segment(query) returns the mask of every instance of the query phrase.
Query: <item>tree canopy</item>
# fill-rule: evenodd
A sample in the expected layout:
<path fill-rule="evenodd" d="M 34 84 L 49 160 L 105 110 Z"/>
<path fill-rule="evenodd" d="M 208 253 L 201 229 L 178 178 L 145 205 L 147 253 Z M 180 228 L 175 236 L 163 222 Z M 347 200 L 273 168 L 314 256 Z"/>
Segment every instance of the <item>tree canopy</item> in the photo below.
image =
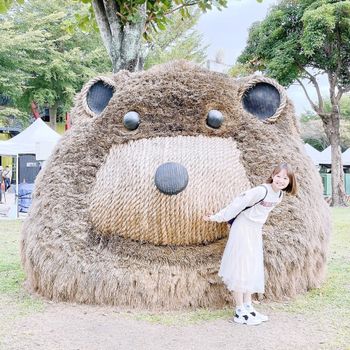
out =
<path fill-rule="evenodd" d="M 319 116 L 312 111 L 309 111 L 302 114 L 300 119 L 301 125 L 301 135 L 304 141 L 310 144 L 316 148 L 321 151 L 330 145 L 329 141 L 322 127 L 322 122 Z M 350 94 L 344 94 L 339 103 L 340 111 L 340 145 L 343 151 L 350 147 Z M 330 112 L 332 108 L 331 103 L 329 99 L 325 99 L 324 103 L 326 112 Z"/>
<path fill-rule="evenodd" d="M 344 94 L 339 102 L 340 115 L 340 119 L 350 121 L 350 94 L 346 93 L 348 94 Z M 320 118 L 315 112 L 311 111 L 307 111 L 301 115 L 300 121 L 303 122 L 307 122 L 310 120 L 320 120 Z M 332 109 L 332 107 L 330 99 L 325 99 L 324 102 L 324 107 L 326 112 L 330 113 Z M 347 147 L 350 147 L 350 143 L 349 146 Z"/>
<path fill-rule="evenodd" d="M 84 11 L 79 4 L 64 0 L 49 2 L 36 0 L 27 1 L 22 5 L 15 7 L 3 17 L 0 26 L 0 34 L 2 39 L 0 45 L 0 92 L 10 97 L 15 105 L 25 111 L 33 100 L 41 105 L 56 109 L 59 105 L 63 111 L 70 108 L 74 95 L 81 87 L 84 82 L 92 76 L 111 70 L 110 62 L 97 33 L 83 33 L 80 29 L 69 34 L 65 28 L 73 12 Z"/>
<path fill-rule="evenodd" d="M 154 32 L 150 32 L 153 38 L 152 42 L 144 40 L 143 47 L 145 61 L 144 66 L 145 70 L 154 65 L 163 63 L 177 59 L 184 59 L 202 64 L 206 59 L 206 48 L 202 43 L 202 35 L 195 30 L 194 27 L 198 22 L 200 15 L 200 11 L 191 11 L 192 14 L 189 18 L 183 19 L 179 13 L 175 13 L 169 16 L 166 30 Z"/>
<path fill-rule="evenodd" d="M 285 0 L 272 9 L 265 21 L 255 23 L 251 28 L 246 48 L 238 59 L 239 63 L 247 63 L 256 70 L 260 70 L 279 81 L 283 85 L 288 86 L 299 78 L 313 79 L 307 69 L 310 68 L 320 72 L 336 74 L 337 84 L 342 92 L 350 90 L 350 27 L 349 23 L 350 15 L 350 1 L 318 0 Z"/>

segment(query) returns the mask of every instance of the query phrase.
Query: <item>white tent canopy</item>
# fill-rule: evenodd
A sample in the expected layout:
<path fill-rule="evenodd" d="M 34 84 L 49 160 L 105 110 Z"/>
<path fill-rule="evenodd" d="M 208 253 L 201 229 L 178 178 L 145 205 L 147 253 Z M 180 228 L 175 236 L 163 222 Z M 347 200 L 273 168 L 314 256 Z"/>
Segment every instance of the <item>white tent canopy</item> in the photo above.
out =
<path fill-rule="evenodd" d="M 320 164 L 329 165 L 331 164 L 331 146 L 328 146 L 327 148 L 323 150 L 320 154 Z"/>
<path fill-rule="evenodd" d="M 53 130 L 48 126 L 39 118 L 28 127 L 19 134 L 9 140 L 0 142 L 0 155 L 4 155 L 15 156 L 21 154 L 35 154 L 37 160 L 46 160 L 50 155 L 61 136 Z"/>
<path fill-rule="evenodd" d="M 18 169 L 18 163 L 19 155 L 24 154 L 35 154 L 36 160 L 46 160 L 51 154 L 54 148 L 61 136 L 56 132 L 54 131 L 39 118 L 19 134 L 9 140 L 0 142 L 0 155 L 11 156 L 16 156 L 16 169 Z M 18 171 L 16 171 L 16 185 L 15 216 L 18 217 L 18 195 L 19 191 L 18 176 Z"/>
<path fill-rule="evenodd" d="M 347 149 L 347 150 L 342 153 L 342 159 L 343 165 L 350 166 L 350 148 Z"/>
<path fill-rule="evenodd" d="M 322 153 L 307 143 L 304 144 L 304 145 L 306 153 L 312 160 L 315 166 L 320 164 L 320 154 Z"/>
<path fill-rule="evenodd" d="M 331 146 L 328 146 L 327 148 L 320 153 L 320 164 L 329 165 L 331 165 Z M 350 164 L 350 148 L 343 152 L 342 155 L 342 160 L 343 166 L 349 166 Z"/>

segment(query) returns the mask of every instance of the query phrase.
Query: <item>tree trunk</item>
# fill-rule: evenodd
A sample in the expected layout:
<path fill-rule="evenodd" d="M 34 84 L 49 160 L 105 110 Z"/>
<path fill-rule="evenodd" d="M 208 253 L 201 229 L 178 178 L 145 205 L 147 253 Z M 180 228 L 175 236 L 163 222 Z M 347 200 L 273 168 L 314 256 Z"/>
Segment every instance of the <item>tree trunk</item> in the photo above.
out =
<path fill-rule="evenodd" d="M 342 160 L 341 156 L 340 137 L 340 133 L 339 129 L 340 120 L 339 113 L 337 108 L 333 108 L 332 112 L 326 120 L 323 120 L 324 124 L 325 131 L 330 142 L 331 146 L 331 173 L 332 193 L 332 197 L 331 206 L 341 206 L 339 207 L 347 206 L 346 202 L 346 198 L 344 182 L 344 176 Z"/>
<path fill-rule="evenodd" d="M 141 70 L 143 67 L 143 59 L 141 56 L 141 42 L 146 20 L 146 16 L 145 5 L 140 6 L 139 16 L 132 23 L 130 22 L 123 24 L 120 18 L 117 14 L 119 10 L 117 2 L 114 0 L 94 0 L 92 2 L 96 19 L 104 45 L 106 48 L 112 62 L 113 72 L 115 73 L 122 69 L 125 69 L 131 71 Z"/>
<path fill-rule="evenodd" d="M 49 109 L 50 127 L 54 130 L 56 131 L 57 110 L 58 106 L 57 103 L 56 103 L 49 107 Z"/>

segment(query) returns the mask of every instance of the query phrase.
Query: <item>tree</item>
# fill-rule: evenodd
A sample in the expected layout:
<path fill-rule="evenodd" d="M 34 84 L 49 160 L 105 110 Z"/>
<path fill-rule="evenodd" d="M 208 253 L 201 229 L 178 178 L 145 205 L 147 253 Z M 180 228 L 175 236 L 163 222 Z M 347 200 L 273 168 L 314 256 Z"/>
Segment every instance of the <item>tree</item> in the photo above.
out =
<path fill-rule="evenodd" d="M 172 14 L 168 19 L 168 24 L 166 30 L 154 32 L 151 32 L 153 39 L 152 41 L 143 40 L 142 51 L 142 56 L 145 57 L 144 62 L 144 70 L 154 65 L 163 63 L 177 59 L 184 59 L 196 62 L 201 64 L 205 62 L 206 58 L 205 47 L 202 46 L 202 35 L 192 28 L 197 24 L 200 15 L 199 11 L 193 11 L 192 15 L 188 18 L 183 19 L 179 13 Z"/>
<path fill-rule="evenodd" d="M 237 78 L 244 77 L 254 74 L 255 70 L 255 68 L 251 65 L 246 63 L 244 64 L 237 62 L 228 70 L 228 74 L 233 77 Z"/>
<path fill-rule="evenodd" d="M 45 47 L 45 41 L 47 34 L 41 31 L 28 28 L 25 30 L 18 30 L 12 18 L 1 18 L 0 27 L 0 92 L 8 97 L 14 103 L 23 92 L 27 86 L 27 82 L 31 77 L 31 71 L 33 67 L 41 65 L 45 62 L 40 59 Z"/>
<path fill-rule="evenodd" d="M 19 4 L 23 4 L 24 2 L 24 0 L 14 0 L 16 1 L 10 0 L 0 0 L 0 13 L 5 13 L 10 10 L 11 6 L 12 8 L 13 3 Z"/>
<path fill-rule="evenodd" d="M 114 73 L 122 69 L 133 71 L 143 69 L 144 59 L 141 54 L 141 39 L 143 35 L 149 41 L 151 31 L 165 30 L 168 23 L 168 18 L 169 14 L 179 11 L 182 18 L 190 18 L 190 13 L 189 8 L 197 7 L 204 12 L 215 6 L 219 9 L 226 6 L 228 0 L 174 0 L 176 1 L 164 0 L 160 1 L 154 0 L 149 1 L 143 0 L 130 1 L 112 0 L 80 0 L 83 2 L 91 2 L 93 10 L 90 14 L 95 17 L 98 25 L 103 42 L 111 59 Z"/>
<path fill-rule="evenodd" d="M 88 3 L 91 7 L 88 15 L 81 16 L 79 20 L 79 24 L 86 25 L 86 23 L 92 23 L 96 20 L 103 42 L 112 62 L 113 72 L 125 69 L 132 71 L 143 69 L 144 63 L 144 59 L 141 48 L 142 37 L 149 41 L 152 41 L 152 32 L 156 32 L 159 30 L 165 30 L 169 22 L 169 15 L 174 13 L 179 12 L 182 19 L 191 18 L 191 13 L 190 9 L 197 7 L 200 11 L 205 12 L 214 6 L 220 9 L 226 6 L 228 0 L 164 0 L 160 1 L 154 0 L 149 1 L 143 0 L 130 1 L 112 0 L 79 0 L 84 3 Z"/>
<path fill-rule="evenodd" d="M 17 109 L 9 106 L 1 106 L 0 104 L 0 126 L 13 127 L 18 127 L 21 129 L 28 124 L 29 119 L 28 114 Z"/>
<path fill-rule="evenodd" d="M 350 94 L 343 94 L 340 100 L 339 101 L 339 114 L 341 119 L 348 120 L 350 121 Z M 325 99 L 324 104 L 325 111 L 330 113 L 332 110 L 332 104 L 330 100 L 329 99 Z"/>
<path fill-rule="evenodd" d="M 66 27 L 75 12 L 84 11 L 79 4 L 66 0 L 61 0 L 53 2 L 44 2 L 37 0 L 31 0 L 26 2 L 21 6 L 14 7 L 6 16 L 0 26 L 0 34 L 2 39 L 0 45 L 0 62 L 6 62 L 0 68 L 0 91 L 11 97 L 15 105 L 26 111 L 32 100 L 36 101 L 39 105 L 49 107 L 51 126 L 55 129 L 57 109 L 60 105 L 64 111 L 71 107 L 73 97 L 86 80 L 101 73 L 111 70 L 110 62 L 97 33 L 93 32 L 88 34 L 78 30 L 71 33 L 67 32 Z"/>
<path fill-rule="evenodd" d="M 317 149 L 321 151 L 329 146 L 329 142 L 322 126 L 322 122 L 319 116 L 315 112 L 309 111 L 303 114 L 302 114 L 300 119 L 301 125 L 301 136 L 304 141 L 310 144 Z M 343 151 L 350 147 L 350 95 L 345 93 L 339 102 L 340 112 L 340 146 Z M 330 112 L 332 108 L 331 103 L 329 99 L 324 100 L 325 111 Z"/>
<path fill-rule="evenodd" d="M 283 86 L 288 86 L 294 82 L 298 82 L 302 88 L 313 110 L 318 114 L 322 121 L 324 129 L 332 149 L 332 205 L 339 206 L 346 206 L 341 156 L 339 123 L 340 115 L 339 102 L 344 93 L 350 90 L 350 1 L 318 0 L 283 0 L 280 4 L 272 8 L 268 16 L 262 22 L 254 24 L 250 30 L 247 46 L 237 61 L 243 64 L 248 64 L 255 70 L 259 70 L 278 80 Z M 327 111 L 317 78 L 321 74 L 326 74 L 329 84 L 329 97 L 331 109 Z M 315 88 L 317 95 L 317 102 L 311 99 L 309 92 L 310 87 Z M 305 82 L 309 83 L 308 87 Z"/>

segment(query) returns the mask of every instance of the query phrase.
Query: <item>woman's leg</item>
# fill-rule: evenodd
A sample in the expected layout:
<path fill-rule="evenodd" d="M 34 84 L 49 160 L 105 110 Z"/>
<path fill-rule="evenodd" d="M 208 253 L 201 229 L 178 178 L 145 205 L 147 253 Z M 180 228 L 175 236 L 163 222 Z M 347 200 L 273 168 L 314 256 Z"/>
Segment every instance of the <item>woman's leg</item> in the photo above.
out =
<path fill-rule="evenodd" d="M 251 293 L 244 293 L 243 295 L 243 299 L 244 307 L 249 313 L 253 311 L 252 302 Z"/>
<path fill-rule="evenodd" d="M 244 293 L 243 296 L 243 300 L 244 304 L 248 304 L 251 305 L 251 300 L 252 302 L 251 297 L 251 293 Z"/>
<path fill-rule="evenodd" d="M 234 297 L 236 305 L 235 314 L 233 320 L 234 322 L 242 324 L 253 325 L 257 325 L 261 323 L 262 322 L 261 320 L 254 317 L 245 307 L 245 303 L 246 299 L 251 301 L 251 294 L 249 293 L 235 292 Z"/>
<path fill-rule="evenodd" d="M 268 320 L 268 316 L 262 314 L 256 311 L 252 304 L 251 298 L 251 294 L 249 293 L 244 293 L 243 296 L 244 307 L 246 311 L 256 317 L 262 321 L 266 321 Z"/>
<path fill-rule="evenodd" d="M 10 186 L 10 179 L 9 178 L 5 178 L 5 191 L 7 191 Z"/>
<path fill-rule="evenodd" d="M 243 297 L 243 293 L 241 292 L 234 292 L 234 297 L 236 308 L 236 309 L 238 308 L 242 308 L 243 306 L 243 301 L 244 303 Z"/>

